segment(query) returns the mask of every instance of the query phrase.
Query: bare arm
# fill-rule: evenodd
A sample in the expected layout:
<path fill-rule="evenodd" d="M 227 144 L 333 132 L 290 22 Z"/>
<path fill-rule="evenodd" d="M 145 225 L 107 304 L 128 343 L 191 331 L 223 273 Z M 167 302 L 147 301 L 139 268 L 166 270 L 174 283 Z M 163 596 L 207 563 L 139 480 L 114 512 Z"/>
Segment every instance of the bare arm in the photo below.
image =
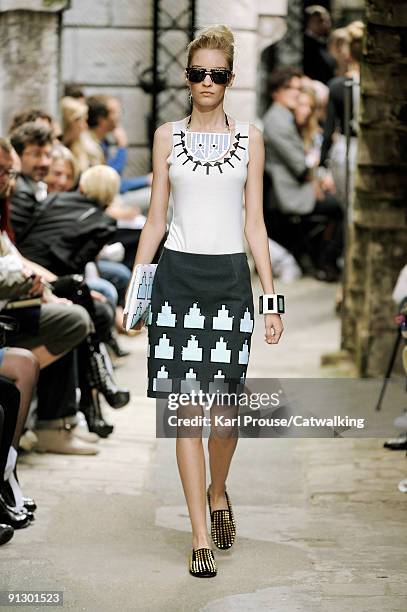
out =
<path fill-rule="evenodd" d="M 245 190 L 245 235 L 251 250 L 264 293 L 275 293 L 274 288 L 271 262 L 268 243 L 268 238 L 263 215 L 263 184 L 264 162 L 265 157 L 263 137 L 259 129 L 251 125 L 249 137 L 249 155 L 248 172 Z M 265 314 L 266 341 L 273 344 L 277 343 L 283 330 L 280 315 Z"/>
<path fill-rule="evenodd" d="M 170 190 L 167 159 L 171 152 L 172 146 L 172 127 L 170 123 L 165 123 L 156 130 L 154 137 L 153 150 L 153 177 L 150 203 L 146 222 L 142 230 L 135 259 L 135 264 L 151 262 L 165 233 L 167 224 L 167 213 Z"/>

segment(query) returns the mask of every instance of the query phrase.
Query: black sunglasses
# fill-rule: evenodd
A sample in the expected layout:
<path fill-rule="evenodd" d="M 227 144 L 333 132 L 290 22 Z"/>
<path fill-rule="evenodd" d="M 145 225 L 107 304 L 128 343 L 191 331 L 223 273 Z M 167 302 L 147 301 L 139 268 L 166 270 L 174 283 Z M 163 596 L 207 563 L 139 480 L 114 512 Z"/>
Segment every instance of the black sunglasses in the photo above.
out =
<path fill-rule="evenodd" d="M 198 83 L 202 82 L 205 78 L 208 73 L 215 84 L 221 85 L 225 85 L 227 84 L 232 73 L 232 71 L 228 69 L 215 69 L 207 70 L 204 68 L 199 68 L 191 67 L 186 69 L 186 73 L 189 81 L 193 83 Z"/>

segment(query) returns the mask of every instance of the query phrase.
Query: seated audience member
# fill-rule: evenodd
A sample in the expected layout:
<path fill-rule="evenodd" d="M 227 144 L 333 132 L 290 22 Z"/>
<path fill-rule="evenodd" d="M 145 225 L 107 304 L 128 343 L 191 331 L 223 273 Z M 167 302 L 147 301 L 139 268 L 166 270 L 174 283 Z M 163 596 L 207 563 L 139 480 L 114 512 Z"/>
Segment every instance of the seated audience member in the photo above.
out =
<path fill-rule="evenodd" d="M 48 187 L 48 193 L 63 192 L 72 190 L 76 182 L 77 175 L 75 161 L 72 152 L 66 147 L 61 144 L 57 144 L 53 146 L 51 154 L 51 162 L 45 181 Z"/>
<path fill-rule="evenodd" d="M 69 274 L 83 274 L 87 263 L 95 260 L 99 252 L 114 234 L 117 223 L 105 212 L 105 202 L 115 193 L 119 178 L 115 171 L 105 166 L 99 166 L 89 169 L 82 175 L 78 191 L 50 194 L 39 211 L 37 204 L 27 200 L 24 193 L 15 192 L 12 199 L 12 221 L 18 247 L 23 256 L 46 268 L 58 276 Z M 83 193 L 83 185 L 93 184 L 93 189 L 87 189 L 88 196 Z M 34 214 L 35 224 L 31 223 Z"/>
<path fill-rule="evenodd" d="M 63 136 L 63 141 L 64 145 L 70 148 L 78 141 L 82 133 L 87 130 L 87 122 L 88 110 L 86 105 L 76 99 L 69 97 L 64 97 L 60 102 Z"/>
<path fill-rule="evenodd" d="M 319 165 L 320 153 L 322 141 L 322 130 L 318 123 L 317 114 L 317 102 L 315 93 L 313 89 L 309 87 L 302 87 L 294 112 L 295 121 L 304 145 L 307 167 L 314 168 Z"/>
<path fill-rule="evenodd" d="M 313 5 L 305 8 L 305 27 L 303 57 L 303 68 L 304 74 L 312 79 L 320 81 L 326 84 L 335 74 L 336 64 L 335 60 L 328 50 L 328 39 L 331 29 L 331 18 L 329 12 L 323 7 L 319 5 Z"/>
<path fill-rule="evenodd" d="M 47 268 L 56 275 L 82 273 L 87 262 L 93 260 L 99 251 L 114 233 L 116 224 L 112 218 L 104 214 L 103 210 L 97 201 L 90 200 L 78 192 L 57 193 L 47 196 L 48 187 L 45 181 L 50 169 L 52 160 L 52 144 L 50 131 L 45 128 L 36 126 L 31 122 L 17 129 L 11 136 L 11 141 L 21 161 L 21 174 L 17 181 L 12 197 L 12 226 L 15 233 L 16 243 L 23 256 Z M 38 200 L 39 184 L 41 185 L 41 198 Z M 102 167 L 108 172 L 116 174 L 114 170 Z"/>
<path fill-rule="evenodd" d="M 127 136 L 121 122 L 121 113 L 122 113 L 120 101 L 116 97 L 101 95 L 95 96 L 91 96 L 87 98 L 88 109 L 88 118 L 89 132 L 95 142 L 98 146 L 103 156 L 104 162 L 114 168 L 121 176 L 127 163 Z M 121 183 L 120 192 L 124 193 L 128 191 L 140 189 L 151 185 L 151 175 L 128 178 L 122 178 Z M 109 140 L 109 135 L 112 135 L 116 148 L 115 154 L 111 156 L 111 144 Z"/>
<path fill-rule="evenodd" d="M 16 152 L 19 158 L 20 167 L 19 169 L 20 175 L 17 180 L 16 189 L 26 200 L 37 202 L 41 202 L 47 198 L 47 186 L 45 182 L 45 178 L 48 173 L 51 162 L 51 156 L 53 144 L 53 137 L 51 129 L 42 125 L 38 125 L 34 122 L 30 122 L 22 125 L 12 132 L 10 138 L 12 145 Z"/>
<path fill-rule="evenodd" d="M 263 118 L 266 153 L 266 173 L 271 181 L 271 188 L 266 199 L 269 203 L 265 211 L 265 220 L 272 238 L 290 250 L 295 246 L 290 241 L 289 236 L 273 235 L 273 215 L 270 219 L 270 208 L 276 208 L 285 214 L 293 214 L 303 216 L 319 214 L 324 216 L 336 225 L 341 222 L 342 214 L 340 206 L 332 194 L 323 192 L 319 183 L 313 176 L 312 171 L 314 162 L 307 161 L 305 147 L 296 125 L 294 113 L 301 93 L 301 74 L 293 68 L 283 68 L 271 75 L 270 84 L 273 103 Z M 321 277 L 332 278 L 337 275 L 336 261 L 341 252 L 341 239 L 337 232 L 319 257 L 318 267 L 321 271 Z"/>
<path fill-rule="evenodd" d="M 313 80 L 305 76 L 303 76 L 301 80 L 302 82 L 302 89 L 312 90 L 315 100 L 316 106 L 315 111 L 315 115 L 318 123 L 322 128 L 325 122 L 328 102 L 329 94 L 329 90 L 328 86 L 324 84 L 319 81 Z"/>
<path fill-rule="evenodd" d="M 64 427 L 64 419 L 75 416 L 77 411 L 74 355 L 72 350 L 82 342 L 93 329 L 88 313 L 80 306 L 71 304 L 54 296 L 44 285 L 42 278 L 21 256 L 12 242 L 13 236 L 9 221 L 9 210 L 8 201 L 12 187 L 13 177 L 13 162 L 11 145 L 6 139 L 0 139 L 0 221 L 1 225 L 0 242 L 0 313 L 9 301 L 21 297 L 39 296 L 42 304 L 4 311 L 19 322 L 19 330 L 8 335 L 10 346 L 30 349 L 37 359 L 41 369 L 38 386 L 38 436 L 40 449 L 46 451 L 84 454 L 95 454 L 95 449 L 78 439 L 73 430 L 68 431 Z"/>
<path fill-rule="evenodd" d="M 74 98 L 68 97 L 64 97 L 61 101 L 60 105 L 61 109 L 63 136 L 63 144 L 70 149 L 74 157 L 77 168 L 80 173 L 84 171 L 92 165 L 104 163 L 104 158 L 98 147 L 89 134 L 87 121 L 88 115 L 88 109 L 87 105 Z"/>
<path fill-rule="evenodd" d="M 306 161 L 304 146 L 295 124 L 294 111 L 296 107 L 301 89 L 301 73 L 292 68 L 284 68 L 275 72 L 270 78 L 272 104 L 263 118 L 266 158 L 265 162 L 266 170 L 272 181 L 274 198 L 282 212 L 305 214 L 310 213 L 315 205 L 315 195 Z"/>

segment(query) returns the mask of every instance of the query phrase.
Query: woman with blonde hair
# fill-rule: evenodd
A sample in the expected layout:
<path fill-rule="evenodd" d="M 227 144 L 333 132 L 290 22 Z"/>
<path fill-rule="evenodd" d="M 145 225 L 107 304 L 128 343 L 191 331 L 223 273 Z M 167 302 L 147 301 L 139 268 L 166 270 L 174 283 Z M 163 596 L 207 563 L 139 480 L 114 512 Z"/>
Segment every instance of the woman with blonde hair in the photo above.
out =
<path fill-rule="evenodd" d="M 166 231 L 168 201 L 171 193 L 173 201 L 173 217 L 155 274 L 151 297 L 151 313 L 148 325 L 149 344 L 147 397 L 162 398 L 166 409 L 170 407 L 169 400 L 175 396 L 181 400 L 177 410 L 176 457 L 192 528 L 192 551 L 189 558 L 189 572 L 195 577 L 211 577 L 217 574 L 217 565 L 209 542 L 206 520 L 206 495 L 209 504 L 212 540 L 219 549 L 228 549 L 233 545 L 236 534 L 236 523 L 226 485 L 226 481 L 237 442 L 237 426 L 215 426 L 215 415 L 237 416 L 238 406 L 233 394 L 243 391 L 254 323 L 254 309 L 249 267 L 245 250 L 244 235 L 249 244 L 265 294 L 260 299 L 265 328 L 265 341 L 271 345 L 278 344 L 283 328 L 279 312 L 284 311 L 281 298 L 278 307 L 273 282 L 267 235 L 263 217 L 263 186 L 264 146 L 261 132 L 253 125 L 233 118 L 224 111 L 225 90 L 233 85 L 234 35 L 227 26 L 210 26 L 200 32 L 187 48 L 187 62 L 184 78 L 193 104 L 191 115 L 180 120 L 163 124 L 155 132 L 153 150 L 153 178 L 151 199 L 147 220 L 142 231 L 134 265 L 152 262 Z M 202 438 L 202 417 L 211 417 L 211 431 L 208 443 L 211 482 L 206 493 L 205 459 Z M 210 406 L 195 400 L 200 392 L 209 394 L 214 404 Z M 224 405 L 219 397 L 220 392 L 227 393 L 232 405 Z M 199 419 L 196 427 L 187 427 L 190 416 Z M 171 431 L 172 423 L 169 418 L 166 424 Z"/>
<path fill-rule="evenodd" d="M 308 157 L 308 163 L 309 167 L 313 167 L 319 164 L 319 159 L 321 143 L 321 129 L 318 122 L 317 111 L 317 98 L 314 90 L 310 87 L 304 86 L 301 90 L 294 113 L 296 123 L 300 134 L 304 143 L 305 150 Z"/>
<path fill-rule="evenodd" d="M 61 99 L 61 112 L 63 136 L 63 144 L 70 149 L 74 157 L 79 173 L 83 172 L 92 165 L 103 164 L 105 160 L 99 146 L 93 139 L 89 133 L 87 121 L 88 115 L 88 109 L 87 105 L 77 99 L 67 96 Z"/>
<path fill-rule="evenodd" d="M 76 99 L 67 96 L 62 99 L 60 103 L 63 135 L 63 144 L 69 148 L 79 140 L 81 133 L 87 129 L 87 122 L 88 110 L 86 104 L 83 103 Z"/>
<path fill-rule="evenodd" d="M 55 144 L 52 149 L 51 156 L 51 163 L 47 175 L 44 179 L 48 186 L 48 193 L 69 191 L 75 186 L 78 172 L 77 171 L 75 160 L 71 151 L 66 147 L 61 144 Z"/>

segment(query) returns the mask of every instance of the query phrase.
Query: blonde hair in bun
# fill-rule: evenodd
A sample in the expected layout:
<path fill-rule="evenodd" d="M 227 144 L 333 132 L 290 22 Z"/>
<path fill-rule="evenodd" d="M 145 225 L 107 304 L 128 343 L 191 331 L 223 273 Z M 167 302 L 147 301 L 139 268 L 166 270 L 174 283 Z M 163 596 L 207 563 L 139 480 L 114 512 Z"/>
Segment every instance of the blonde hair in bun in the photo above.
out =
<path fill-rule="evenodd" d="M 234 37 L 233 33 L 229 27 L 224 25 L 211 25 L 200 30 L 195 38 L 191 41 L 187 47 L 187 67 L 191 66 L 193 54 L 200 49 L 213 49 L 220 50 L 224 53 L 230 70 L 233 70 L 234 52 Z"/>

